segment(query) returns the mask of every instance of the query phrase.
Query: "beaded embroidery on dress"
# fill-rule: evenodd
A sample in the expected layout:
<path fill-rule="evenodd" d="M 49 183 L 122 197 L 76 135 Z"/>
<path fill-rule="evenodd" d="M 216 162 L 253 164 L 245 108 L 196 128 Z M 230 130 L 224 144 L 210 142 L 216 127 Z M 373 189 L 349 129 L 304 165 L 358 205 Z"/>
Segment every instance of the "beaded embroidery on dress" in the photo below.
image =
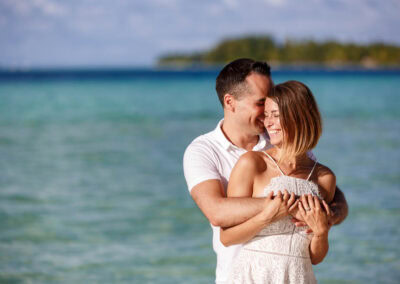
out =
<path fill-rule="evenodd" d="M 235 260 L 231 269 L 227 283 L 291 283 L 296 284 L 307 283 L 317 283 L 312 267 L 309 251 L 309 246 L 312 238 L 312 234 L 305 234 L 306 228 L 297 228 L 290 220 L 290 215 L 280 220 L 269 225 L 262 230 L 251 240 L 244 244 L 241 250 Z M 294 192 L 296 195 L 309 194 L 315 195 L 321 198 L 317 185 L 309 180 L 315 167 L 316 161 L 307 179 L 307 180 L 299 178 L 287 176 L 283 173 L 272 157 L 265 153 L 276 165 L 282 175 L 272 178 L 270 183 L 265 187 L 263 196 L 266 196 L 270 191 L 274 191 L 274 196 L 277 191 L 286 189 L 289 193 Z"/>

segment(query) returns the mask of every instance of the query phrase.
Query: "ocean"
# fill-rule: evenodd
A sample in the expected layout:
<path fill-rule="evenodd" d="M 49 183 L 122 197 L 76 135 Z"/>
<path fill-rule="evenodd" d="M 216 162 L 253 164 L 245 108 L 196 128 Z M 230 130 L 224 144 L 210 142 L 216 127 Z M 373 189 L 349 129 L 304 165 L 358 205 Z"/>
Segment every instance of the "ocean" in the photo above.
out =
<path fill-rule="evenodd" d="M 195 137 L 214 129 L 223 113 L 214 89 L 217 70 L 165 71 L 139 70 L 84 70 L 21 72 L 0 71 L 0 283 L 213 283 L 216 260 L 212 247 L 212 233 L 209 224 L 189 195 L 182 171 L 182 159 L 185 148 Z M 350 209 L 348 218 L 330 231 L 330 250 L 323 263 L 314 267 L 319 283 L 399 283 L 400 272 L 400 71 L 381 71 L 277 70 L 271 75 L 276 84 L 291 79 L 305 82 L 314 93 L 324 119 L 324 133 L 314 152 L 320 162 L 328 166 L 336 173 L 338 185 L 346 195 Z"/>

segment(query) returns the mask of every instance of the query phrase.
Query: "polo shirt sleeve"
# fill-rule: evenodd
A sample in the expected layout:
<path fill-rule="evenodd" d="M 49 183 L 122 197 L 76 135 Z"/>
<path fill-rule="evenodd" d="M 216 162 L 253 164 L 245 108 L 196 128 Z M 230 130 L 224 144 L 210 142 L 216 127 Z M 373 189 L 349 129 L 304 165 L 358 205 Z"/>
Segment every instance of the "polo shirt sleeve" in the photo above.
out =
<path fill-rule="evenodd" d="M 213 150 L 204 143 L 202 143 L 199 141 L 193 141 L 187 148 L 184 155 L 183 162 L 184 175 L 186 180 L 189 192 L 193 189 L 193 187 L 202 182 L 207 180 L 216 179 L 221 180 L 221 177 L 218 171 L 216 163 L 216 158 Z"/>

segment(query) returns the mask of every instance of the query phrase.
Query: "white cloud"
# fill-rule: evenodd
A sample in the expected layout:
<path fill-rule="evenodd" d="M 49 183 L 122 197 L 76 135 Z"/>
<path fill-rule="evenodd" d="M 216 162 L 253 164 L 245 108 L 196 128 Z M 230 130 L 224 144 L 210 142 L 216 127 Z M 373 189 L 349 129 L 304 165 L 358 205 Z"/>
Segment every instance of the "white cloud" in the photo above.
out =
<path fill-rule="evenodd" d="M 43 11 L 43 13 L 48 14 L 46 15 L 57 16 L 64 15 L 67 11 L 67 9 L 62 5 L 61 4 L 54 1 L 48 0 L 32 0 L 32 2 L 35 6 Z"/>
<path fill-rule="evenodd" d="M 222 1 L 226 8 L 233 9 L 237 9 L 239 6 L 239 4 L 237 0 L 222 0 Z"/>
<path fill-rule="evenodd" d="M 19 15 L 24 16 L 34 13 L 36 9 L 40 11 L 46 15 L 57 16 L 64 15 L 67 11 L 66 7 L 57 2 L 49 0 L 14 0 L 16 1 L 10 0 L 3 0 L 3 3 L 12 9 Z"/>
<path fill-rule="evenodd" d="M 14 10 L 12 11 L 19 15 L 25 15 L 31 12 L 32 6 L 28 1 L 22 1 L 24 0 L 19 1 L 7 0 L 3 0 L 3 4 Z"/>
<path fill-rule="evenodd" d="M 273 6 L 282 6 L 286 4 L 288 2 L 285 0 L 264 0 L 264 2 Z"/>
<path fill-rule="evenodd" d="M 179 0 L 153 0 L 151 5 L 155 7 L 161 7 L 166 8 L 164 7 L 174 8 L 178 7 L 181 4 Z"/>
<path fill-rule="evenodd" d="M 16 62 L 19 57 L 35 64 L 51 56 L 45 52 L 49 45 L 54 49 L 54 56 L 73 49 L 75 53 L 69 53 L 61 58 L 52 58 L 58 63 L 62 61 L 85 63 L 103 61 L 125 62 L 128 55 L 131 63 L 147 61 L 149 63 L 162 52 L 200 50 L 211 46 L 223 38 L 245 34 L 271 34 L 280 41 L 286 38 L 313 38 L 318 40 L 331 39 L 367 42 L 377 40 L 400 43 L 400 35 L 397 30 L 400 25 L 400 0 L 380 0 L 337 0 L 333 1 L 311 0 L 294 1 L 280 0 L 205 0 L 201 1 L 165 0 L 134 1 L 128 0 L 70 0 L 66 1 L 46 0 L 0 0 L 0 45 L 2 49 L 0 56 L 0 64 L 8 64 L 10 57 Z"/>

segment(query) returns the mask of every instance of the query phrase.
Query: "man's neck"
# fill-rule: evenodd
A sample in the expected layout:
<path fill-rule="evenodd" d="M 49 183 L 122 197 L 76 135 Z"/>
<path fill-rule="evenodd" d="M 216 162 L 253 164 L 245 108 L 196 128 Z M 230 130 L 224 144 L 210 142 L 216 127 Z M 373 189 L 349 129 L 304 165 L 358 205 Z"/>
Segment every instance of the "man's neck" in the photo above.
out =
<path fill-rule="evenodd" d="M 252 135 L 247 133 L 242 129 L 238 129 L 234 124 L 224 120 L 221 126 L 221 129 L 226 138 L 234 145 L 240 148 L 244 149 L 248 151 L 251 151 L 258 142 L 259 140 L 259 135 Z"/>

